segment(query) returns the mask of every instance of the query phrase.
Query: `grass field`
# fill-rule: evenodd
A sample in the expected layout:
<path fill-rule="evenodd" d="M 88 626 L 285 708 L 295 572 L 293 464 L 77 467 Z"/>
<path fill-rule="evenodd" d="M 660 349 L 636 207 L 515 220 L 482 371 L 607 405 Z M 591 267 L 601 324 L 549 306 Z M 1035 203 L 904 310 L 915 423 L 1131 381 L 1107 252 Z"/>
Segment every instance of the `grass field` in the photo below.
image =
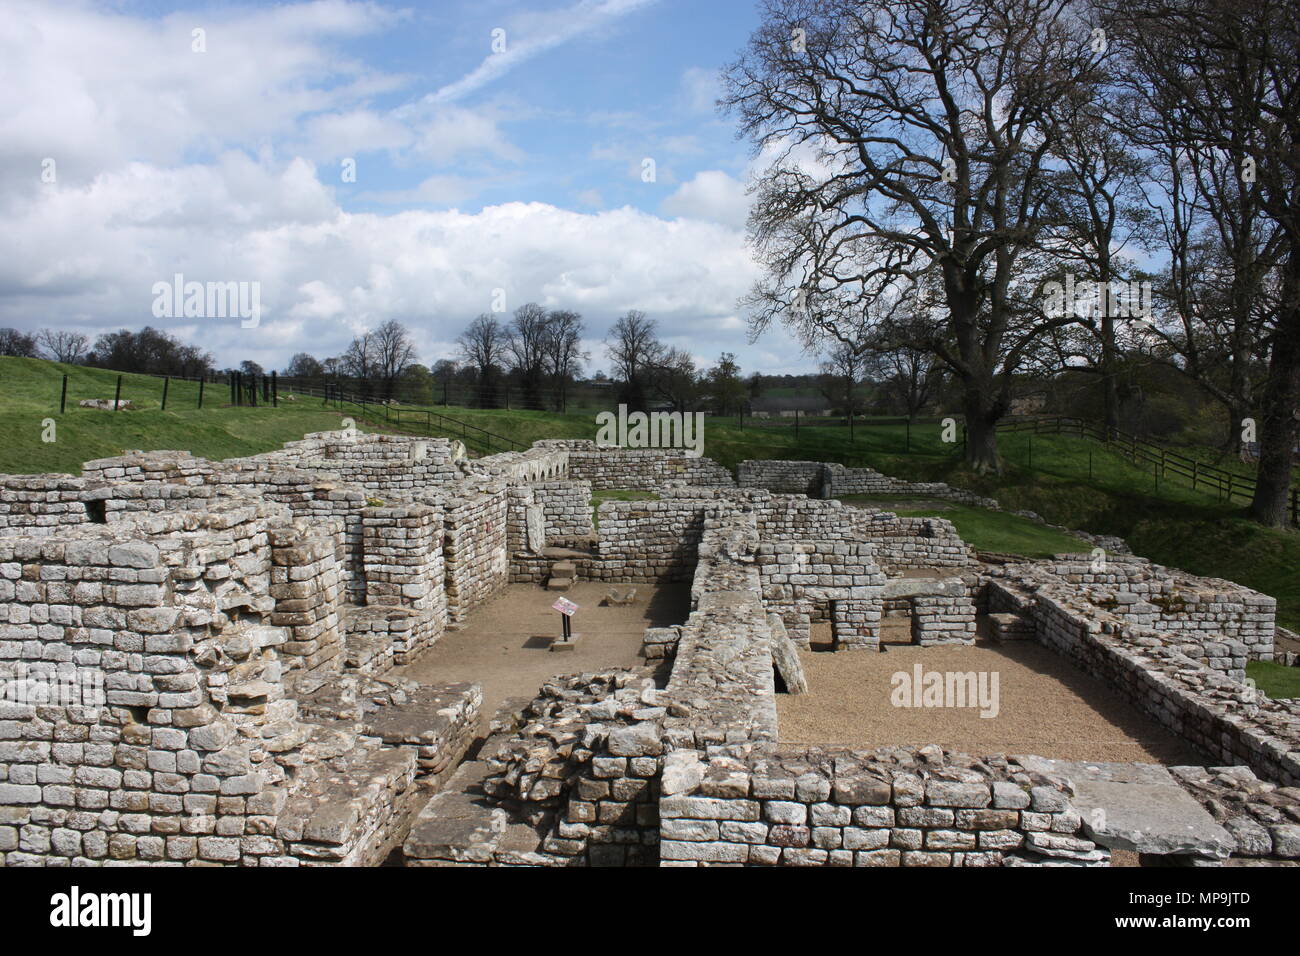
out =
<path fill-rule="evenodd" d="M 840 498 L 847 503 L 869 504 L 908 517 L 940 517 L 952 521 L 964 541 L 981 550 L 1022 555 L 1026 557 L 1044 557 L 1059 553 L 1077 553 L 1091 550 L 1091 545 L 1080 539 L 1020 517 L 985 509 L 936 500 L 933 507 L 893 507 L 887 497 L 851 495 Z M 924 503 L 908 498 L 904 504 Z"/>
<path fill-rule="evenodd" d="M 120 454 L 127 449 L 184 449 L 204 458 L 221 459 L 269 451 L 308 432 L 338 428 L 343 414 L 321 407 L 319 400 L 283 401 L 279 407 L 231 407 L 228 388 L 212 384 L 204 388 L 204 408 L 197 408 L 199 387 L 195 382 L 173 381 L 168 385 L 167 410 L 161 410 L 163 380 L 147 376 L 123 375 L 122 399 L 132 401 L 134 408 L 115 411 L 80 408 L 78 401 L 85 398 L 114 399 L 117 373 L 30 359 L 4 357 L 0 359 L 0 471 L 10 473 L 79 472 L 83 461 Z M 63 373 L 69 376 L 66 412 L 58 413 Z M 53 435 L 46 425 L 53 421 Z"/>

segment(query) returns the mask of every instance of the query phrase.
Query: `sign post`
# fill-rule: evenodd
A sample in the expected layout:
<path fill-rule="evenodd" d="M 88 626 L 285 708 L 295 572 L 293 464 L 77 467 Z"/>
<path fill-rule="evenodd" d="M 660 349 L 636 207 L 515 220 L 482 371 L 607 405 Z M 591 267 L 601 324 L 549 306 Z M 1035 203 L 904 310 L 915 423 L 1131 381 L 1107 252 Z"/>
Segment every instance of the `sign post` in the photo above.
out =
<path fill-rule="evenodd" d="M 562 627 L 562 637 L 558 640 L 552 642 L 550 649 L 554 651 L 559 650 L 571 650 L 575 643 L 575 638 L 571 631 L 571 619 L 575 612 L 579 609 L 579 605 L 561 596 L 551 607 L 561 613 Z"/>

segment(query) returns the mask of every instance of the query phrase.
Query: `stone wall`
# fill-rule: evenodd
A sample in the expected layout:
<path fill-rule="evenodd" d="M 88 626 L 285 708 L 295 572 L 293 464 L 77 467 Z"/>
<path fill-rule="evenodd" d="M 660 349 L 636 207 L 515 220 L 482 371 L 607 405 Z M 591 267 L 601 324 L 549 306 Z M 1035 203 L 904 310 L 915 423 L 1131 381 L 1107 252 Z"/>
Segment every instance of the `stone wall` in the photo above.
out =
<path fill-rule="evenodd" d="M 667 498 L 659 500 L 602 502 L 598 510 L 600 575 L 605 580 L 620 582 L 688 580 L 693 576 L 697 559 L 697 550 L 703 526 L 703 502 L 687 498 Z"/>
<path fill-rule="evenodd" d="M 568 475 L 569 479 L 590 481 L 594 489 L 619 489 L 656 490 L 670 481 L 681 481 L 693 487 L 732 487 L 736 484 L 728 471 L 711 459 L 691 456 L 682 451 L 670 449 L 634 449 L 599 447 L 590 440 L 557 440 L 538 441 L 534 447 L 567 451 L 568 458 Z"/>
<path fill-rule="evenodd" d="M 1009 581 L 990 580 L 989 588 L 1003 593 L 989 603 L 1011 608 L 1033 621 L 1036 640 L 1054 649 L 1106 683 L 1132 703 L 1216 763 L 1247 765 L 1264 780 L 1289 786 L 1300 786 L 1300 701 L 1273 700 L 1240 680 L 1242 674 L 1189 657 L 1187 651 L 1210 655 L 1222 643 L 1225 656 L 1237 652 L 1244 661 L 1244 647 L 1232 648 L 1230 642 L 1189 642 L 1185 636 L 1134 625 L 1089 603 L 1062 583 L 1022 571 L 1006 571 Z"/>
<path fill-rule="evenodd" d="M 542 507 L 545 523 L 544 532 L 548 540 L 558 539 L 589 538 L 594 534 L 592 499 L 592 484 L 588 481 L 574 480 L 539 482 L 531 485 L 537 502 Z"/>
<path fill-rule="evenodd" d="M 507 549 L 508 497 L 506 484 L 498 479 L 463 479 L 449 487 L 428 492 L 423 500 L 440 508 L 444 517 L 444 558 L 448 625 L 461 625 L 472 609 L 480 605 L 509 582 L 510 562 Z"/>
<path fill-rule="evenodd" d="M 661 866 L 739 865 L 921 867 L 1047 865 L 1108 866 L 1110 853 L 1082 836 L 1082 817 L 1071 804 L 1071 790 L 1066 780 L 1029 772 L 1008 758 L 980 760 L 936 748 L 889 748 L 868 752 L 815 750 L 785 753 L 762 747 L 731 746 L 707 751 L 677 750 L 665 757 L 659 806 Z"/>

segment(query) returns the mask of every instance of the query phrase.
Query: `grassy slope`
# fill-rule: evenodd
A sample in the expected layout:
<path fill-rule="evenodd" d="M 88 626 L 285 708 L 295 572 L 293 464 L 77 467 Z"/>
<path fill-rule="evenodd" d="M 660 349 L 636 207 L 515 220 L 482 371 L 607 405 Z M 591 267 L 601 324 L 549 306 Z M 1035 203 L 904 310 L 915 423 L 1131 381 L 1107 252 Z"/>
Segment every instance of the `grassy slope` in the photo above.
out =
<path fill-rule="evenodd" d="M 199 456 L 218 459 L 248 455 L 274 449 L 309 432 L 339 427 L 340 413 L 320 408 L 318 401 L 282 403 L 280 407 L 230 408 L 228 389 L 210 385 L 205 388 L 203 409 L 197 409 L 198 383 L 173 381 L 169 387 L 167 411 L 160 410 L 163 380 L 145 376 L 123 375 L 122 399 L 132 401 L 136 408 L 114 412 L 80 408 L 77 403 L 82 398 L 113 399 L 117 373 L 28 359 L 0 357 L 0 473 L 79 472 L 83 461 L 120 454 L 127 449 L 185 449 Z M 60 416 L 58 407 L 62 373 L 69 373 L 67 411 Z M 55 441 L 47 443 L 41 439 L 46 418 L 55 422 Z"/>

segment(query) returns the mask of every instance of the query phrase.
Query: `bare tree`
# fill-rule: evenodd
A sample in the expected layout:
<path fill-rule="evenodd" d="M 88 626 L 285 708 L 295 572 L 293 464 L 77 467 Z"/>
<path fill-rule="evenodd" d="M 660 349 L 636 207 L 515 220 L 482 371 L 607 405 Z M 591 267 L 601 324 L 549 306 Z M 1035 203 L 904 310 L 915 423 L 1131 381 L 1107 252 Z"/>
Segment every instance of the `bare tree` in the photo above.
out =
<path fill-rule="evenodd" d="M 1058 144 L 1053 153 L 1058 169 L 1049 202 L 1057 220 L 1043 244 L 1064 268 L 1082 271 L 1080 279 L 1096 285 L 1091 307 L 1076 326 L 1061 327 L 1071 334 L 1057 339 L 1078 344 L 1058 356 L 1057 363 L 1097 374 L 1102 384 L 1104 423 L 1110 431 L 1119 427 L 1119 361 L 1122 336 L 1118 327 L 1135 318 L 1125 302 L 1110 293 L 1115 282 L 1139 281 L 1129 249 L 1140 253 L 1152 238 L 1152 215 L 1143 186 L 1149 172 L 1148 156 L 1121 130 L 1127 101 L 1112 94 L 1095 99 L 1092 89 L 1081 86 L 1067 91 L 1052 120 Z"/>
<path fill-rule="evenodd" d="M 2 328 L 0 332 L 0 355 L 9 356 L 35 358 L 40 356 L 36 337 L 12 328 Z"/>
<path fill-rule="evenodd" d="M 825 398 L 834 405 L 842 407 L 847 415 L 851 416 L 861 410 L 857 391 L 866 370 L 866 360 L 863 354 L 849 344 L 839 342 L 830 348 L 820 365 L 819 388 Z"/>
<path fill-rule="evenodd" d="M 496 386 L 507 358 L 505 330 L 494 316 L 485 313 L 478 316 L 457 339 L 460 355 L 464 363 L 476 372 L 478 401 L 479 407 L 496 407 Z"/>
<path fill-rule="evenodd" d="M 543 409 L 542 390 L 546 368 L 547 351 L 548 313 L 537 303 L 526 303 L 518 308 L 505 330 L 505 349 L 511 370 L 519 381 L 523 394 L 523 405 L 528 408 Z"/>
<path fill-rule="evenodd" d="M 415 362 L 415 348 L 409 337 L 409 332 L 401 323 L 390 319 L 377 328 L 371 338 L 374 373 L 382 383 L 385 400 L 392 399 L 397 382 Z"/>
<path fill-rule="evenodd" d="M 612 325 L 605 342 L 612 365 L 613 376 L 622 384 L 620 399 L 632 409 L 644 409 L 654 368 L 664 365 L 667 351 L 656 335 L 656 324 L 641 311 L 631 310 Z"/>
<path fill-rule="evenodd" d="M 370 393 L 370 381 L 374 378 L 376 368 L 373 332 L 365 331 L 361 335 L 354 337 L 348 348 L 340 358 L 340 371 L 343 375 L 357 379 L 363 392 Z"/>
<path fill-rule="evenodd" d="M 581 316 L 576 312 L 565 310 L 553 310 L 549 315 L 545 333 L 544 349 L 548 374 L 553 384 L 557 410 L 565 411 L 569 384 L 580 374 L 589 354 L 581 349 L 581 342 L 584 326 Z"/>
<path fill-rule="evenodd" d="M 1247 184 L 1246 197 L 1278 226 L 1277 305 L 1258 332 L 1260 348 L 1267 357 L 1268 371 L 1260 392 L 1260 454 L 1255 493 L 1247 513 L 1255 520 L 1268 526 L 1285 526 L 1300 408 L 1300 148 L 1300 28 L 1292 4 L 1279 0 L 1097 0 L 1105 27 L 1121 46 L 1131 68 L 1156 104 L 1179 104 L 1172 128 L 1174 145 L 1219 151 L 1230 160 L 1231 176 L 1210 189 L 1224 206 L 1241 200 L 1237 183 Z M 1226 243 L 1233 274 L 1241 273 L 1241 298 L 1230 307 L 1239 315 L 1251 291 L 1252 275 L 1247 263 L 1232 260 L 1236 242 Z M 1257 239 L 1244 239 L 1244 250 L 1249 257 Z"/>
<path fill-rule="evenodd" d="M 68 364 L 76 364 L 82 360 L 89 351 L 89 338 L 83 333 L 65 330 L 46 329 L 39 333 L 39 342 L 49 356 L 55 361 Z"/>
<path fill-rule="evenodd" d="M 728 70 L 724 103 L 739 115 L 742 132 L 778 157 L 759 184 L 749 232 L 767 274 L 747 300 L 754 335 L 779 319 L 812 350 L 833 339 L 860 345 L 882 313 L 874 301 L 903 298 L 925 273 L 937 274 L 944 305 L 926 342 L 960 380 L 968 433 L 967 462 L 978 471 L 1000 471 L 995 426 L 1009 406 L 1011 381 L 1045 330 L 1074 321 L 1068 317 L 1048 318 L 1030 305 L 1037 292 L 1024 271 L 1024 259 L 1050 221 L 1048 161 L 1056 140 L 1052 111 L 1065 94 L 1095 81 L 1095 63 L 1074 0 L 772 0 L 744 55 Z"/>

